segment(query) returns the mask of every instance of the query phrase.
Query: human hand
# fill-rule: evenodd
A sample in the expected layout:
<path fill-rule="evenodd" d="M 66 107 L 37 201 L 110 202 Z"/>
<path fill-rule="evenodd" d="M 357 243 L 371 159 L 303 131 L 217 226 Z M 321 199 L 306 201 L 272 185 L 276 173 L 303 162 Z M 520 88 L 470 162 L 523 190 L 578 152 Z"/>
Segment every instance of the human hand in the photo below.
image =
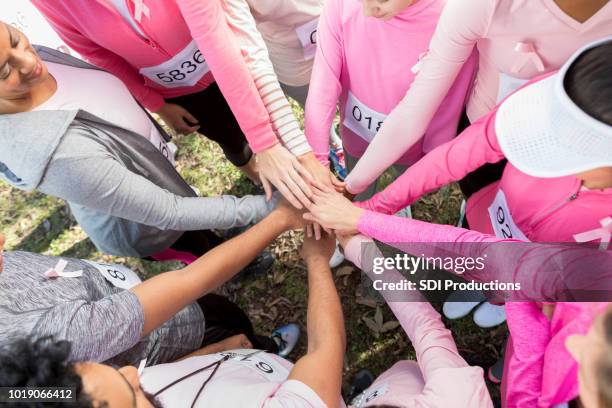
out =
<path fill-rule="evenodd" d="M 353 234 L 357 233 L 357 229 L 358 221 L 364 210 L 356 206 L 341 194 L 323 185 L 317 183 L 313 185 L 313 203 L 308 208 L 309 212 L 303 215 L 304 219 L 321 224 L 325 228 L 334 230 L 342 234 Z"/>
<path fill-rule="evenodd" d="M 270 199 L 272 195 L 272 185 L 276 187 L 281 194 L 296 208 L 300 209 L 309 204 L 312 191 L 308 184 L 314 180 L 311 175 L 295 156 L 290 153 L 287 149 L 280 144 L 275 145 L 257 154 L 256 156 L 259 174 L 267 198 Z"/>
<path fill-rule="evenodd" d="M 200 128 L 198 121 L 193 115 L 180 105 L 170 103 L 166 103 L 156 112 L 167 125 L 177 133 L 182 134 L 187 134 L 195 132 Z M 191 124 L 187 122 L 188 120 Z"/>
<path fill-rule="evenodd" d="M 347 244 L 357 235 L 355 234 L 343 234 L 337 233 L 336 236 L 337 241 L 339 242 L 342 248 L 346 249 Z"/>
<path fill-rule="evenodd" d="M 306 221 L 302 218 L 303 211 L 296 208 L 289 203 L 285 198 L 281 197 L 274 211 L 278 215 L 279 219 L 285 226 L 285 230 L 293 230 L 303 228 L 305 227 Z"/>
<path fill-rule="evenodd" d="M 325 234 L 318 240 L 313 237 L 305 237 L 300 253 L 305 262 L 308 263 L 320 261 L 328 265 L 329 261 L 335 250 L 335 238 L 333 234 Z"/>

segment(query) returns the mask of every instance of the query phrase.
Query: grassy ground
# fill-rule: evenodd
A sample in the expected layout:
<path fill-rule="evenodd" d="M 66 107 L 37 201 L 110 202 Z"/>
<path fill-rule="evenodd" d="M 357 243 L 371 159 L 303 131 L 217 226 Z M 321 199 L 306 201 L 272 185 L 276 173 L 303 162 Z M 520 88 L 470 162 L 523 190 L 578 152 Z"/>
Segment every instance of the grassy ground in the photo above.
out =
<path fill-rule="evenodd" d="M 63 201 L 37 193 L 24 193 L 0 182 L 0 229 L 7 237 L 7 250 L 20 250 L 126 264 L 145 278 L 161 272 L 178 268 L 179 264 L 170 262 L 160 263 L 131 258 L 117 258 L 99 253 L 71 217 Z M 360 368 L 369 368 L 376 376 L 400 359 L 415 358 L 414 351 L 405 335 L 394 322 L 393 315 L 383 302 L 370 300 L 362 294 L 361 274 L 346 262 L 334 271 L 337 287 L 341 296 L 345 314 L 348 343 L 345 372 L 346 386 L 352 374 Z M 244 308 L 252 319 L 257 331 L 264 334 L 287 322 L 298 322 L 305 330 L 307 289 L 306 271 L 297 253 L 301 240 L 301 232 L 290 232 L 283 235 L 270 247 L 277 259 L 272 271 L 266 276 L 225 287 L 221 290 Z M 203 195 L 230 194 L 242 195 L 253 191 L 253 187 L 223 156 L 219 148 L 196 134 L 174 139 L 179 148 L 177 159 L 178 169 L 190 184 L 197 187 Z M 446 323 L 453 333 L 459 350 L 469 363 L 486 367 L 496 361 L 507 332 L 505 324 L 492 330 L 483 330 L 474 325 L 470 316 L 459 320 Z M 415 218 L 432 222 L 455 224 L 462 195 L 454 185 L 421 199 L 413 208 Z M 294 360 L 305 351 L 306 340 L 304 335 L 297 349 L 291 356 Z M 498 386 L 488 384 L 494 399 L 498 400 Z M 295 107 L 297 116 L 301 118 L 301 111 Z"/>

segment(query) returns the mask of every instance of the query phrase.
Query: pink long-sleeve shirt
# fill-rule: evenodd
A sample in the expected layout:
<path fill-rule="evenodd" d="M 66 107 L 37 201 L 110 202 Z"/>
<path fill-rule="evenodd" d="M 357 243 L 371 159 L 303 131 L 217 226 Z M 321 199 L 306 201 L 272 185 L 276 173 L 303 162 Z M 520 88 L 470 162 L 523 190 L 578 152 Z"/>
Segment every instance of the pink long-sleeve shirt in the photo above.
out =
<path fill-rule="evenodd" d="M 347 189 L 353 193 L 361 192 L 413 145 L 417 144 L 461 68 L 476 46 L 479 54 L 478 71 L 473 90 L 467 105 L 467 113 L 470 120 L 474 122 L 489 112 L 503 97 L 526 81 L 544 73 L 558 69 L 577 49 L 599 38 L 612 34 L 612 1 L 608 3 L 583 24 L 566 15 L 553 0 L 448 0 L 431 43 L 429 55 L 423 61 L 421 69 L 410 90 L 389 116 L 376 137 L 347 179 Z M 448 139 L 437 138 L 425 141 L 424 149 L 428 151 Z"/>
<path fill-rule="evenodd" d="M 440 254 L 440 248 L 447 252 L 455 252 L 459 255 L 475 257 L 489 255 L 484 273 L 466 274 L 465 278 L 480 281 L 500 280 L 522 282 L 523 294 L 513 294 L 514 299 L 522 300 L 553 298 L 560 294 L 565 286 L 587 291 L 607 290 L 610 294 L 612 251 L 575 248 L 559 245 L 542 245 L 528 244 L 451 226 L 426 223 L 421 221 L 366 211 L 360 217 L 358 224 L 359 232 L 410 253 Z M 578 393 L 577 364 L 564 347 L 567 336 L 588 331 L 595 311 L 599 311 L 610 303 L 557 303 L 552 321 L 548 321 L 542 313 L 541 304 L 523 301 L 505 303 L 511 337 L 507 345 L 503 393 L 505 406 L 548 408 L 576 397 Z M 350 240 L 345 251 L 348 260 L 361 262 L 361 257 L 366 249 L 360 245 L 363 240 Z M 550 273 L 560 261 L 563 265 L 564 274 L 555 276 Z M 385 274 L 385 282 L 395 279 Z M 381 292 L 388 296 L 390 292 Z"/>
<path fill-rule="evenodd" d="M 462 407 L 487 408 L 493 405 L 486 386 L 481 368 L 469 366 L 459 354 L 451 333 L 442 323 L 439 313 L 416 292 L 407 294 L 402 301 L 385 297 L 388 304 L 412 343 L 416 353 L 417 361 L 400 361 L 377 378 L 374 382 L 362 395 L 361 402 L 354 408 L 385 405 L 401 407 Z M 344 250 L 347 258 L 361 268 L 362 243 L 374 243 L 371 239 L 358 235 L 351 239 Z M 387 272 L 387 281 L 401 280 L 402 276 L 395 269 Z M 371 276 L 371 271 L 366 268 L 365 272 Z M 375 251 L 380 254 L 374 246 L 369 246 Z"/>
<path fill-rule="evenodd" d="M 352 156 L 360 157 L 388 114 L 395 108 L 413 82 L 420 59 L 426 51 L 445 3 L 445 0 L 421 0 L 410 6 L 389 21 L 384 21 L 363 15 L 361 2 L 357 0 L 328 0 L 325 5 L 318 25 L 318 44 L 305 112 L 305 123 L 306 135 L 316 156 L 326 164 L 329 151 L 329 131 L 339 103 L 341 120 L 341 134 L 344 147 Z M 473 74 L 474 61 L 470 62 L 464 70 L 448 94 L 430 126 L 421 132 L 447 140 L 455 135 L 459 118 Z M 422 146 L 418 145 L 401 155 L 397 155 L 394 161 L 403 164 L 412 164 L 422 156 Z M 408 120 L 403 126 L 412 126 Z"/>
<path fill-rule="evenodd" d="M 255 153 L 264 150 L 278 143 L 265 108 L 238 46 L 226 21 L 220 0 L 149 0 L 127 1 L 128 8 L 144 37 L 139 34 L 121 15 L 108 0 L 47 1 L 32 0 L 33 4 L 39 9 L 64 41 L 88 60 L 120 78 L 137 100 L 150 110 L 157 111 L 164 105 L 164 99 L 197 92 L 216 81 L 233 112 Z M 196 43 L 209 69 L 194 85 L 171 88 L 161 85 L 140 73 L 141 69 L 160 65 L 176 56 L 192 42 Z M 184 71 L 174 73 L 174 77 L 181 78 L 193 69 L 201 57 L 190 56 L 178 66 Z M 142 13 L 136 13 L 136 3 L 143 3 Z M 171 81 L 167 73 L 162 73 L 162 81 Z"/>
<path fill-rule="evenodd" d="M 535 242 L 576 242 L 575 235 L 599 230 L 612 214 L 612 188 L 589 190 L 582 188 L 582 182 L 575 176 L 551 178 L 540 178 L 527 175 L 508 163 L 500 181 L 492 184 L 475 193 L 467 202 L 466 214 L 470 228 L 488 234 L 495 234 L 494 226 L 488 210 L 501 190 L 504 194 L 510 214 L 516 225 L 528 240 Z M 433 191 L 446 184 L 458 180 L 484 164 L 496 162 L 504 158 L 495 130 L 496 108 L 463 132 L 459 137 L 436 148 L 417 163 L 406 170 L 404 174 L 388 187 L 367 201 L 357 204 L 364 208 L 388 214 L 394 213 L 429 192 Z"/>

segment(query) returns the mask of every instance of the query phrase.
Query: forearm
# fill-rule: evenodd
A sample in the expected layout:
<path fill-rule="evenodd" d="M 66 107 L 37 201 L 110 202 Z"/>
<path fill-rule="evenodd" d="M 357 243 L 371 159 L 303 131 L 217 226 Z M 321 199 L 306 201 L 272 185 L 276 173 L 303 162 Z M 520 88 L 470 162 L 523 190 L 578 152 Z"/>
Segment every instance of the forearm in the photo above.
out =
<path fill-rule="evenodd" d="M 243 52 L 247 66 L 254 80 L 259 94 L 270 117 L 275 132 L 285 147 L 296 156 L 303 154 L 311 150 L 305 137 L 294 115 L 290 105 L 281 88 L 268 53 L 265 41 L 257 29 L 255 21 L 245 0 L 224 0 L 224 7 L 229 25 L 237 39 L 240 47 Z"/>
<path fill-rule="evenodd" d="M 271 243 L 274 239 L 288 228 L 288 223 L 278 212 L 274 212 L 265 219 L 242 234 L 212 249 L 193 263 L 181 270 L 158 275 L 131 289 L 137 296 L 143 306 L 145 321 L 143 336 L 158 327 L 184 307 L 228 281 L 246 266 Z"/>
<path fill-rule="evenodd" d="M 228 24 L 222 7 L 221 0 L 176 0 L 183 16 L 188 25 L 193 37 L 204 56 L 211 70 L 220 89 L 228 103 L 247 139 L 253 151 L 257 153 L 275 145 L 278 141 L 271 126 L 269 116 L 257 91 L 255 84 L 247 67 L 236 40 Z"/>
<path fill-rule="evenodd" d="M 334 348 L 339 350 L 344 348 L 345 341 L 344 320 L 340 301 L 328 262 L 322 259 L 319 259 L 308 262 L 309 276 L 308 275 L 309 287 L 308 310 L 307 318 L 308 334 L 308 349 L 310 353 L 322 347 Z"/>
<path fill-rule="evenodd" d="M 495 110 L 493 112 L 474 123 L 459 136 L 451 141 L 439 146 L 409 168 L 387 188 L 370 199 L 357 205 L 366 209 L 387 214 L 392 214 L 415 201 L 424 195 L 452 182 L 459 180 L 472 171 L 487 163 L 493 163 L 501 160 L 504 156 L 498 145 L 494 128 L 495 118 Z"/>

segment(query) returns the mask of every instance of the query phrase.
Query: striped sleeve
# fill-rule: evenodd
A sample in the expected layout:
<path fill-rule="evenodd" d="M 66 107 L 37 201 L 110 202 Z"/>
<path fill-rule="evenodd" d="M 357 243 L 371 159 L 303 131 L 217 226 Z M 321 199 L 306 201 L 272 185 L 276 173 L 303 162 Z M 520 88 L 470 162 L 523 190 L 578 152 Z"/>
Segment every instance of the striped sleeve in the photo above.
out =
<path fill-rule="evenodd" d="M 253 78 L 258 91 L 271 120 L 274 131 L 287 149 L 296 156 L 311 152 L 311 148 L 293 113 L 290 105 L 281 88 L 271 63 L 265 43 L 261 35 L 257 30 L 255 21 L 245 0 L 224 0 L 224 9 L 228 23 L 237 39 L 249 70 Z"/>

